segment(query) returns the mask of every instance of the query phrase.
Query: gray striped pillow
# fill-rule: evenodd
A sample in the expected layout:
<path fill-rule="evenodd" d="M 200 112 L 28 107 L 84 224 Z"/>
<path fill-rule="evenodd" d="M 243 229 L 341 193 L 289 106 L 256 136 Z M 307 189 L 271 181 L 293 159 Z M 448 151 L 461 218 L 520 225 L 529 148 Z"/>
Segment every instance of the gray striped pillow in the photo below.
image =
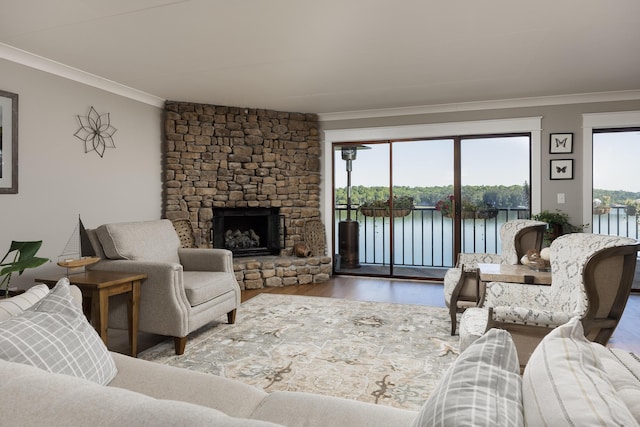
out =
<path fill-rule="evenodd" d="M 25 293 L 9 298 L 0 298 L 0 321 L 6 320 L 12 317 L 20 314 L 49 294 L 49 288 L 43 284 L 39 284 L 28 289 Z"/>
<path fill-rule="evenodd" d="M 524 425 L 522 408 L 521 381 L 518 358 L 515 346 L 509 333 L 503 330 L 491 329 L 467 348 L 449 368 L 413 422 L 411 427 L 452 426 L 506 426 L 511 427 Z"/>
<path fill-rule="evenodd" d="M 610 373 L 600 359 L 599 344 L 592 343 L 585 338 L 581 322 L 574 317 L 569 323 L 556 328 L 544 338 L 534 351 L 525 369 L 523 376 L 523 393 L 525 418 L 528 425 L 532 426 L 545 425 L 551 426 L 570 425 L 580 426 L 593 425 L 614 426 L 637 426 L 638 424 L 616 390 L 609 377 Z"/>
<path fill-rule="evenodd" d="M 98 334 L 88 322 L 80 309 L 74 302 L 70 293 L 68 279 L 64 278 L 60 280 L 53 290 L 37 304 L 20 314 L 0 323 L 0 359 L 8 361 L 32 365 L 50 372 L 65 374 L 90 380 L 100 384 L 108 384 L 117 373 L 114 361 Z"/>

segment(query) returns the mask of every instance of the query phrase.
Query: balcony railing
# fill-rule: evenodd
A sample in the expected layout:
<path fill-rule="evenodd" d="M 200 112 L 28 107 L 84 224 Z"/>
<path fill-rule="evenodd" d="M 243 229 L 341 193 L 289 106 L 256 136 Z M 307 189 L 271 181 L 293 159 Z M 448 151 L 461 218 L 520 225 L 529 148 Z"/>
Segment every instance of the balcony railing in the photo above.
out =
<path fill-rule="evenodd" d="M 455 261 L 453 249 L 453 220 L 444 216 L 434 208 L 417 206 L 408 215 L 394 218 L 365 216 L 356 209 L 351 209 L 351 218 L 359 222 L 360 232 L 359 241 L 360 263 L 376 265 L 389 265 L 391 261 L 390 245 L 391 221 L 393 221 L 394 258 L 393 264 L 399 266 L 438 268 L 452 267 Z M 498 209 L 496 217 L 483 219 L 471 218 L 462 220 L 462 252 L 500 253 L 499 228 L 508 220 L 529 218 L 528 208 Z M 613 207 L 610 212 L 602 215 L 593 214 L 593 233 L 618 235 L 638 238 L 637 217 L 625 214 L 624 207 Z M 339 222 L 347 218 L 347 206 L 338 206 L 335 211 L 336 231 L 335 241 L 338 241 L 337 231 Z"/>
<path fill-rule="evenodd" d="M 592 227 L 593 233 L 601 234 L 616 235 L 637 239 L 639 238 L 638 215 L 638 211 L 631 215 L 627 213 L 627 209 L 626 206 L 613 206 L 609 210 L 602 214 L 593 213 Z"/>

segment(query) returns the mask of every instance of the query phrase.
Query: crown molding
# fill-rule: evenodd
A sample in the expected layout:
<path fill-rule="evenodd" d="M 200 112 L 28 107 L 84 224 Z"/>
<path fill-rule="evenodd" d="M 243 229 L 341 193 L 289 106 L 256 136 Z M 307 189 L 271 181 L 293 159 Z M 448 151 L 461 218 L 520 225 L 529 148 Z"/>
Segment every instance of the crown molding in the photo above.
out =
<path fill-rule="evenodd" d="M 319 121 L 333 121 L 414 115 L 442 113 L 466 111 L 487 110 L 543 106 L 603 102 L 635 100 L 640 99 L 640 90 L 631 90 L 629 91 L 618 91 L 537 97 L 458 103 L 429 105 L 383 109 L 350 111 L 329 113 L 318 113 Z"/>
<path fill-rule="evenodd" d="M 121 84 L 113 81 L 66 65 L 49 59 L 14 47 L 0 42 L 0 58 L 48 73 L 103 90 L 124 97 L 160 108 L 164 108 L 165 100 L 156 96 Z"/>

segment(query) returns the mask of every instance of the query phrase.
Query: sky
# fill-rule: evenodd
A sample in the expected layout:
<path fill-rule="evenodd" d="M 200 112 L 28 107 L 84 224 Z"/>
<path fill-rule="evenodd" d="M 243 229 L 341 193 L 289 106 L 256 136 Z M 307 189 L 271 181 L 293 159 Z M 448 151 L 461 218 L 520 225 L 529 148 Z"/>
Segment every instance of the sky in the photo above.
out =
<path fill-rule="evenodd" d="M 462 141 L 462 155 L 463 185 L 520 185 L 529 180 L 528 171 L 529 148 L 527 139 L 514 137 L 495 139 L 470 139 Z M 398 186 L 423 187 L 453 185 L 453 140 L 430 140 L 428 141 L 414 141 L 393 143 L 393 161 L 394 185 Z M 352 185 L 375 186 L 389 186 L 389 144 L 370 144 L 371 150 L 358 150 L 357 157 L 353 162 Z M 336 187 L 346 187 L 346 165 L 338 150 L 336 156 Z M 488 153 L 499 151 L 506 158 L 511 160 L 495 168 L 495 155 Z"/>
<path fill-rule="evenodd" d="M 594 166 L 593 173 L 594 188 L 612 190 L 622 190 L 640 192 L 640 131 L 634 132 L 612 132 L 604 134 L 598 133 L 594 134 L 593 159 Z"/>

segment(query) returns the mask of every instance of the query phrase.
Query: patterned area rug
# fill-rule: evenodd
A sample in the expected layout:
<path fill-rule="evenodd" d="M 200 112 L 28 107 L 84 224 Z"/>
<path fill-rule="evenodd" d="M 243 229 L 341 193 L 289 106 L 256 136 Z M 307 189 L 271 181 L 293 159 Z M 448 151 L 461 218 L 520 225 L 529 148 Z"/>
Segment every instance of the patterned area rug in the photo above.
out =
<path fill-rule="evenodd" d="M 241 305 L 234 325 L 213 322 L 189 337 L 184 356 L 175 356 L 173 340 L 167 340 L 141 353 L 140 358 L 168 365 L 225 376 L 259 387 L 268 392 L 278 390 L 311 392 L 415 410 L 421 407 L 446 369 L 458 355 L 458 336 L 451 337 L 448 312 L 445 308 L 398 304 L 349 301 L 344 299 L 266 294 L 256 296 Z"/>

